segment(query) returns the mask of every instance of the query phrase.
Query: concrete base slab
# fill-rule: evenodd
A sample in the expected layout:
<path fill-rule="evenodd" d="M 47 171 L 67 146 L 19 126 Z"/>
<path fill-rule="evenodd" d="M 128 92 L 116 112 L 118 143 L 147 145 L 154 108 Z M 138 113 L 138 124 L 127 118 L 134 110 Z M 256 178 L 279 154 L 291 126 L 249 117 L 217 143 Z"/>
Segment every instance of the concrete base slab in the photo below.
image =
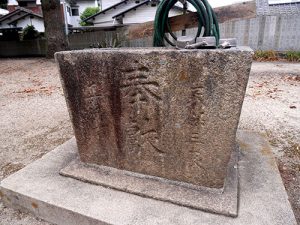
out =
<path fill-rule="evenodd" d="M 245 224 L 250 225 L 266 225 L 297 224 L 290 205 L 275 161 L 269 145 L 262 136 L 249 132 L 239 132 L 238 137 L 241 148 L 241 155 L 239 163 L 240 189 L 239 214 L 238 218 L 233 218 L 204 212 L 153 199 L 147 198 L 101 186 L 86 183 L 59 175 L 59 171 L 76 158 L 76 141 L 72 139 L 35 162 L 2 181 L 0 187 L 0 196 L 6 205 L 18 209 L 29 212 L 50 222 L 60 225 L 79 225 L 108 224 L 119 225 L 128 224 L 132 225 L 153 224 L 176 224 L 180 225 L 187 224 L 202 224 L 211 225 L 220 224 L 241 225 Z"/>
<path fill-rule="evenodd" d="M 228 167 L 227 176 L 223 189 L 217 189 L 202 187 L 182 182 L 173 181 L 166 179 L 132 172 L 104 166 L 93 165 L 84 163 L 79 160 L 79 156 L 59 172 L 62 175 L 74 178 L 86 182 L 138 195 L 159 200 L 173 203 L 178 205 L 209 212 L 234 217 L 238 216 L 238 161 L 239 149 L 238 146 L 232 154 Z"/>

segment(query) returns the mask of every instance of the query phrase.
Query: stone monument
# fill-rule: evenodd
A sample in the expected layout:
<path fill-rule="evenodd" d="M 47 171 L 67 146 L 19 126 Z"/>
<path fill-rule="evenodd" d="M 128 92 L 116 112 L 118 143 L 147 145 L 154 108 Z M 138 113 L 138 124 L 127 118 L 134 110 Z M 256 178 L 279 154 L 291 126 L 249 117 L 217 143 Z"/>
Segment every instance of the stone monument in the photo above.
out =
<path fill-rule="evenodd" d="M 160 194 L 157 190 L 173 188 L 171 192 L 187 192 L 202 187 L 219 190 L 221 195 L 227 179 L 231 176 L 237 185 L 237 175 L 230 175 L 229 165 L 234 168 L 236 161 L 236 133 L 252 61 L 252 51 L 248 48 L 233 48 L 225 50 L 182 50 L 162 48 L 148 48 L 144 49 L 118 49 L 88 50 L 57 53 L 56 57 L 59 67 L 64 90 L 77 142 L 80 159 L 62 170 L 60 174 L 145 196 L 202 209 L 204 204 L 195 202 L 194 197 L 174 196 L 167 194 Z M 237 204 L 237 187 L 232 187 L 231 200 Z M 107 180 L 105 174 L 115 174 Z M 224 207 L 228 208 L 228 200 L 224 201 Z M 210 210 L 222 213 L 224 209 Z M 143 182 L 135 177 L 142 176 Z M 162 188 L 162 184 L 170 184 Z M 95 168 L 99 172 L 95 175 Z"/>
<path fill-rule="evenodd" d="M 237 131 L 238 124 L 252 61 L 252 51 L 248 48 L 238 47 L 223 50 L 217 49 L 184 50 L 161 48 L 105 49 L 61 52 L 56 54 L 65 95 L 76 138 L 73 138 L 36 161 L 2 181 L 0 185 L 0 197 L 5 205 L 22 211 L 29 212 L 54 224 L 63 225 L 101 225 L 105 224 L 122 225 L 126 224 L 135 225 L 159 224 L 164 225 L 213 225 L 220 224 L 243 225 L 297 225 L 270 146 L 263 136 L 251 132 Z"/>

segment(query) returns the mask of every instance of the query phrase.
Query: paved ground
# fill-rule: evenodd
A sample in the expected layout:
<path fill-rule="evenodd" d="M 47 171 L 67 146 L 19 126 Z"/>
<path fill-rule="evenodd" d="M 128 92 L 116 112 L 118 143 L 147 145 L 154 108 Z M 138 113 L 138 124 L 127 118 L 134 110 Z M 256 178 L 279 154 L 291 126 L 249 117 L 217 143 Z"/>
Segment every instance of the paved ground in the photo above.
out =
<path fill-rule="evenodd" d="M 297 64 L 273 62 L 275 63 L 254 63 L 252 70 L 240 121 L 240 128 L 257 131 L 266 135 L 273 148 L 281 174 L 299 225 L 300 223 L 300 63 Z"/>
<path fill-rule="evenodd" d="M 72 130 L 65 104 L 55 63 L 45 59 L 28 59 L 0 60 L 0 167 L 0 180 L 28 164 L 67 140 L 72 136 Z M 241 118 L 240 128 L 257 131 L 266 134 L 273 147 L 284 182 L 299 223 L 300 223 L 300 100 L 300 64 L 276 63 L 255 63 L 253 66 Z M 44 225 L 48 224 L 29 215 L 6 208 L 0 203 L 0 225 Z"/>

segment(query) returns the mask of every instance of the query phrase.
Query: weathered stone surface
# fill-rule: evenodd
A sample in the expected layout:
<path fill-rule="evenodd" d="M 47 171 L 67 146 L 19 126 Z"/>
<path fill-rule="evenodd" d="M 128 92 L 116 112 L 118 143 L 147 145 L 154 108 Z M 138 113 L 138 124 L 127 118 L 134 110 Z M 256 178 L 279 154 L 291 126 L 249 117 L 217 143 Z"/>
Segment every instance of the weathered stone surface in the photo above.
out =
<path fill-rule="evenodd" d="M 223 187 L 230 155 L 235 145 L 236 131 L 252 61 L 251 50 L 247 48 L 235 48 L 227 50 L 183 50 L 150 48 L 148 49 L 113 49 L 74 51 L 57 53 L 56 58 L 58 62 L 65 93 L 78 145 L 80 157 L 83 162 L 106 166 L 208 187 L 219 188 Z"/>

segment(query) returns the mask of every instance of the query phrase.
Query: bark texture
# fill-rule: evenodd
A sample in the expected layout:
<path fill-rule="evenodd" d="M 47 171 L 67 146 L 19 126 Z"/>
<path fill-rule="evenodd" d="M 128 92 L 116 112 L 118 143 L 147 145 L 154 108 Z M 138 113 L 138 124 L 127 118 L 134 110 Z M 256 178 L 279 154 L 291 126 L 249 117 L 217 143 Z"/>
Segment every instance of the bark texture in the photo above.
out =
<path fill-rule="evenodd" d="M 53 58 L 55 52 L 66 50 L 68 49 L 67 37 L 66 36 L 64 28 L 64 19 L 59 0 L 42 0 L 42 8 L 44 20 L 45 30 L 47 42 L 47 58 Z"/>

